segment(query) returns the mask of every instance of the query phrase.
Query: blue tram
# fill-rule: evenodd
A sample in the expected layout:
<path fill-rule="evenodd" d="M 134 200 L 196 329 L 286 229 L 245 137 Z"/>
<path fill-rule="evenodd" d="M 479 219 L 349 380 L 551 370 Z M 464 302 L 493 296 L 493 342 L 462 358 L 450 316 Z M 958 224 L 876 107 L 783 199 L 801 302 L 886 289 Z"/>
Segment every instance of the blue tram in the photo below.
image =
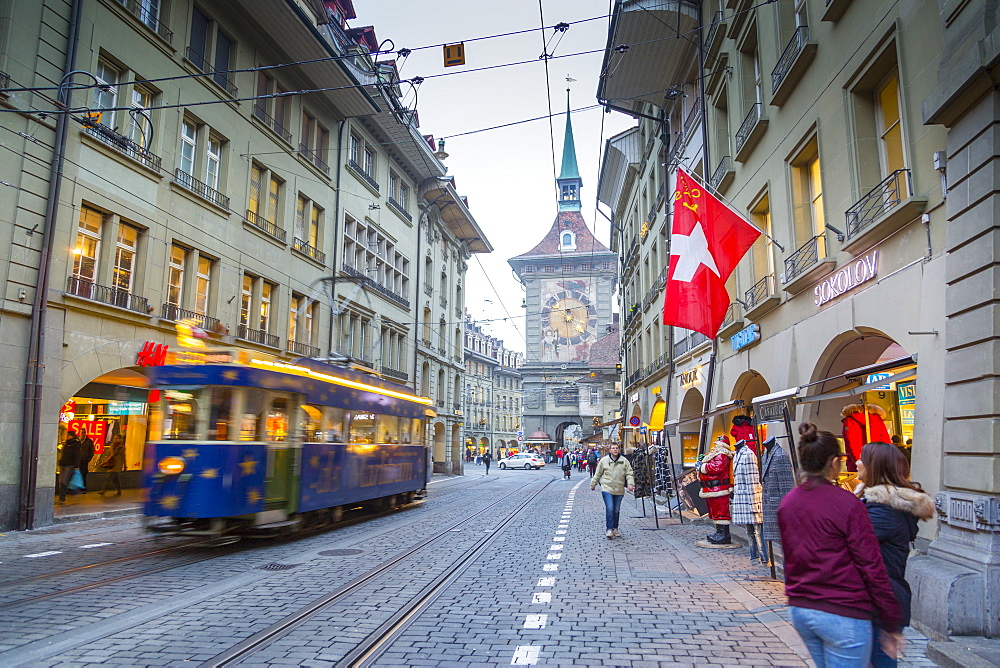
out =
<path fill-rule="evenodd" d="M 144 455 L 145 516 L 148 530 L 165 533 L 208 535 L 285 533 L 303 525 L 320 525 L 338 519 L 344 507 L 363 505 L 382 507 L 407 503 L 426 490 L 428 466 L 424 433 L 431 400 L 415 395 L 410 389 L 362 371 L 306 358 L 287 363 L 272 357 L 243 350 L 184 350 L 171 353 L 167 365 L 150 369 L 151 387 L 160 397 L 151 403 L 150 437 Z"/>

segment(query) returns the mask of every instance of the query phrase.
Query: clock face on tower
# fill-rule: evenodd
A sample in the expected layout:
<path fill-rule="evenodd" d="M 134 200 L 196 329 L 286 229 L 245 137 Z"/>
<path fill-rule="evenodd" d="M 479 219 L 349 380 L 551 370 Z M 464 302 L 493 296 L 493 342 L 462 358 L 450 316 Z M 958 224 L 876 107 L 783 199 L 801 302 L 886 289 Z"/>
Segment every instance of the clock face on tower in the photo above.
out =
<path fill-rule="evenodd" d="M 541 319 L 542 339 L 541 361 L 562 362 L 588 362 L 590 345 L 596 339 L 597 319 L 596 308 L 591 302 L 586 281 L 580 280 L 551 280 L 543 282 L 542 289 Z"/>

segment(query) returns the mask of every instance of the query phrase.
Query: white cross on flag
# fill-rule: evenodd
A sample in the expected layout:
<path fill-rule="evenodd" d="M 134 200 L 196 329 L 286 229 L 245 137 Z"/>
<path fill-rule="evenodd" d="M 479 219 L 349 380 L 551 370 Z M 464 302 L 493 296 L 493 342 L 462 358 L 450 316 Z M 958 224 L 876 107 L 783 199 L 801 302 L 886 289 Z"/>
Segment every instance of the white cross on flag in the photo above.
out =
<path fill-rule="evenodd" d="M 730 302 L 726 282 L 741 259 L 762 232 L 715 197 L 683 170 L 679 169 L 676 178 L 670 257 L 665 294 L 663 324 L 687 328 L 714 338 L 720 329 Z"/>

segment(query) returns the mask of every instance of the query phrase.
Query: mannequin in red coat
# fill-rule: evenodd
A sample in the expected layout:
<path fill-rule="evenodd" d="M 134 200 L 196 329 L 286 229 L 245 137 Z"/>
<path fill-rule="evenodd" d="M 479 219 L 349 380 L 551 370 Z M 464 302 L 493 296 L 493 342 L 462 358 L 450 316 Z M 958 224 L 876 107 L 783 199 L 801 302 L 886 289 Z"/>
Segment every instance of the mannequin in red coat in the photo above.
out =
<path fill-rule="evenodd" d="M 726 436 L 720 436 L 713 444 L 711 449 L 697 465 L 701 487 L 699 496 L 706 499 L 709 517 L 716 525 L 715 533 L 707 537 L 708 541 L 715 544 L 731 544 L 729 525 L 731 521 L 730 508 L 730 497 L 732 493 L 733 483 L 731 467 L 733 453 Z"/>
<path fill-rule="evenodd" d="M 866 443 L 877 442 L 891 443 L 891 438 L 884 423 L 885 413 L 881 407 L 871 404 L 866 405 L 856 404 L 849 404 L 842 409 L 842 417 L 843 435 L 847 457 L 847 469 L 851 472 L 857 472 L 856 462 L 861 457 L 861 449 Z M 867 425 L 865 412 L 867 407 Z"/>
<path fill-rule="evenodd" d="M 746 444 L 756 456 L 758 453 L 755 431 L 752 424 L 752 418 L 745 415 L 738 415 L 732 418 L 733 426 L 729 434 L 734 438 L 734 443 L 738 443 L 744 440 Z"/>

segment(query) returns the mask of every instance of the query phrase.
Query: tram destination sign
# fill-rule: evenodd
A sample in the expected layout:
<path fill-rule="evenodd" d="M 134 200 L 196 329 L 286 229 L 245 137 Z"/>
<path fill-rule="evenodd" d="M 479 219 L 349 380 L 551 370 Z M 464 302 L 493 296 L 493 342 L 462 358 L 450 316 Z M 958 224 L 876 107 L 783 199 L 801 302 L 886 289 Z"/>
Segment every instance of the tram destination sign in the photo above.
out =
<path fill-rule="evenodd" d="M 822 281 L 814 287 L 815 305 L 820 306 L 848 292 L 856 287 L 877 277 L 878 250 L 873 250 L 869 254 L 856 258 L 849 264 Z"/>

